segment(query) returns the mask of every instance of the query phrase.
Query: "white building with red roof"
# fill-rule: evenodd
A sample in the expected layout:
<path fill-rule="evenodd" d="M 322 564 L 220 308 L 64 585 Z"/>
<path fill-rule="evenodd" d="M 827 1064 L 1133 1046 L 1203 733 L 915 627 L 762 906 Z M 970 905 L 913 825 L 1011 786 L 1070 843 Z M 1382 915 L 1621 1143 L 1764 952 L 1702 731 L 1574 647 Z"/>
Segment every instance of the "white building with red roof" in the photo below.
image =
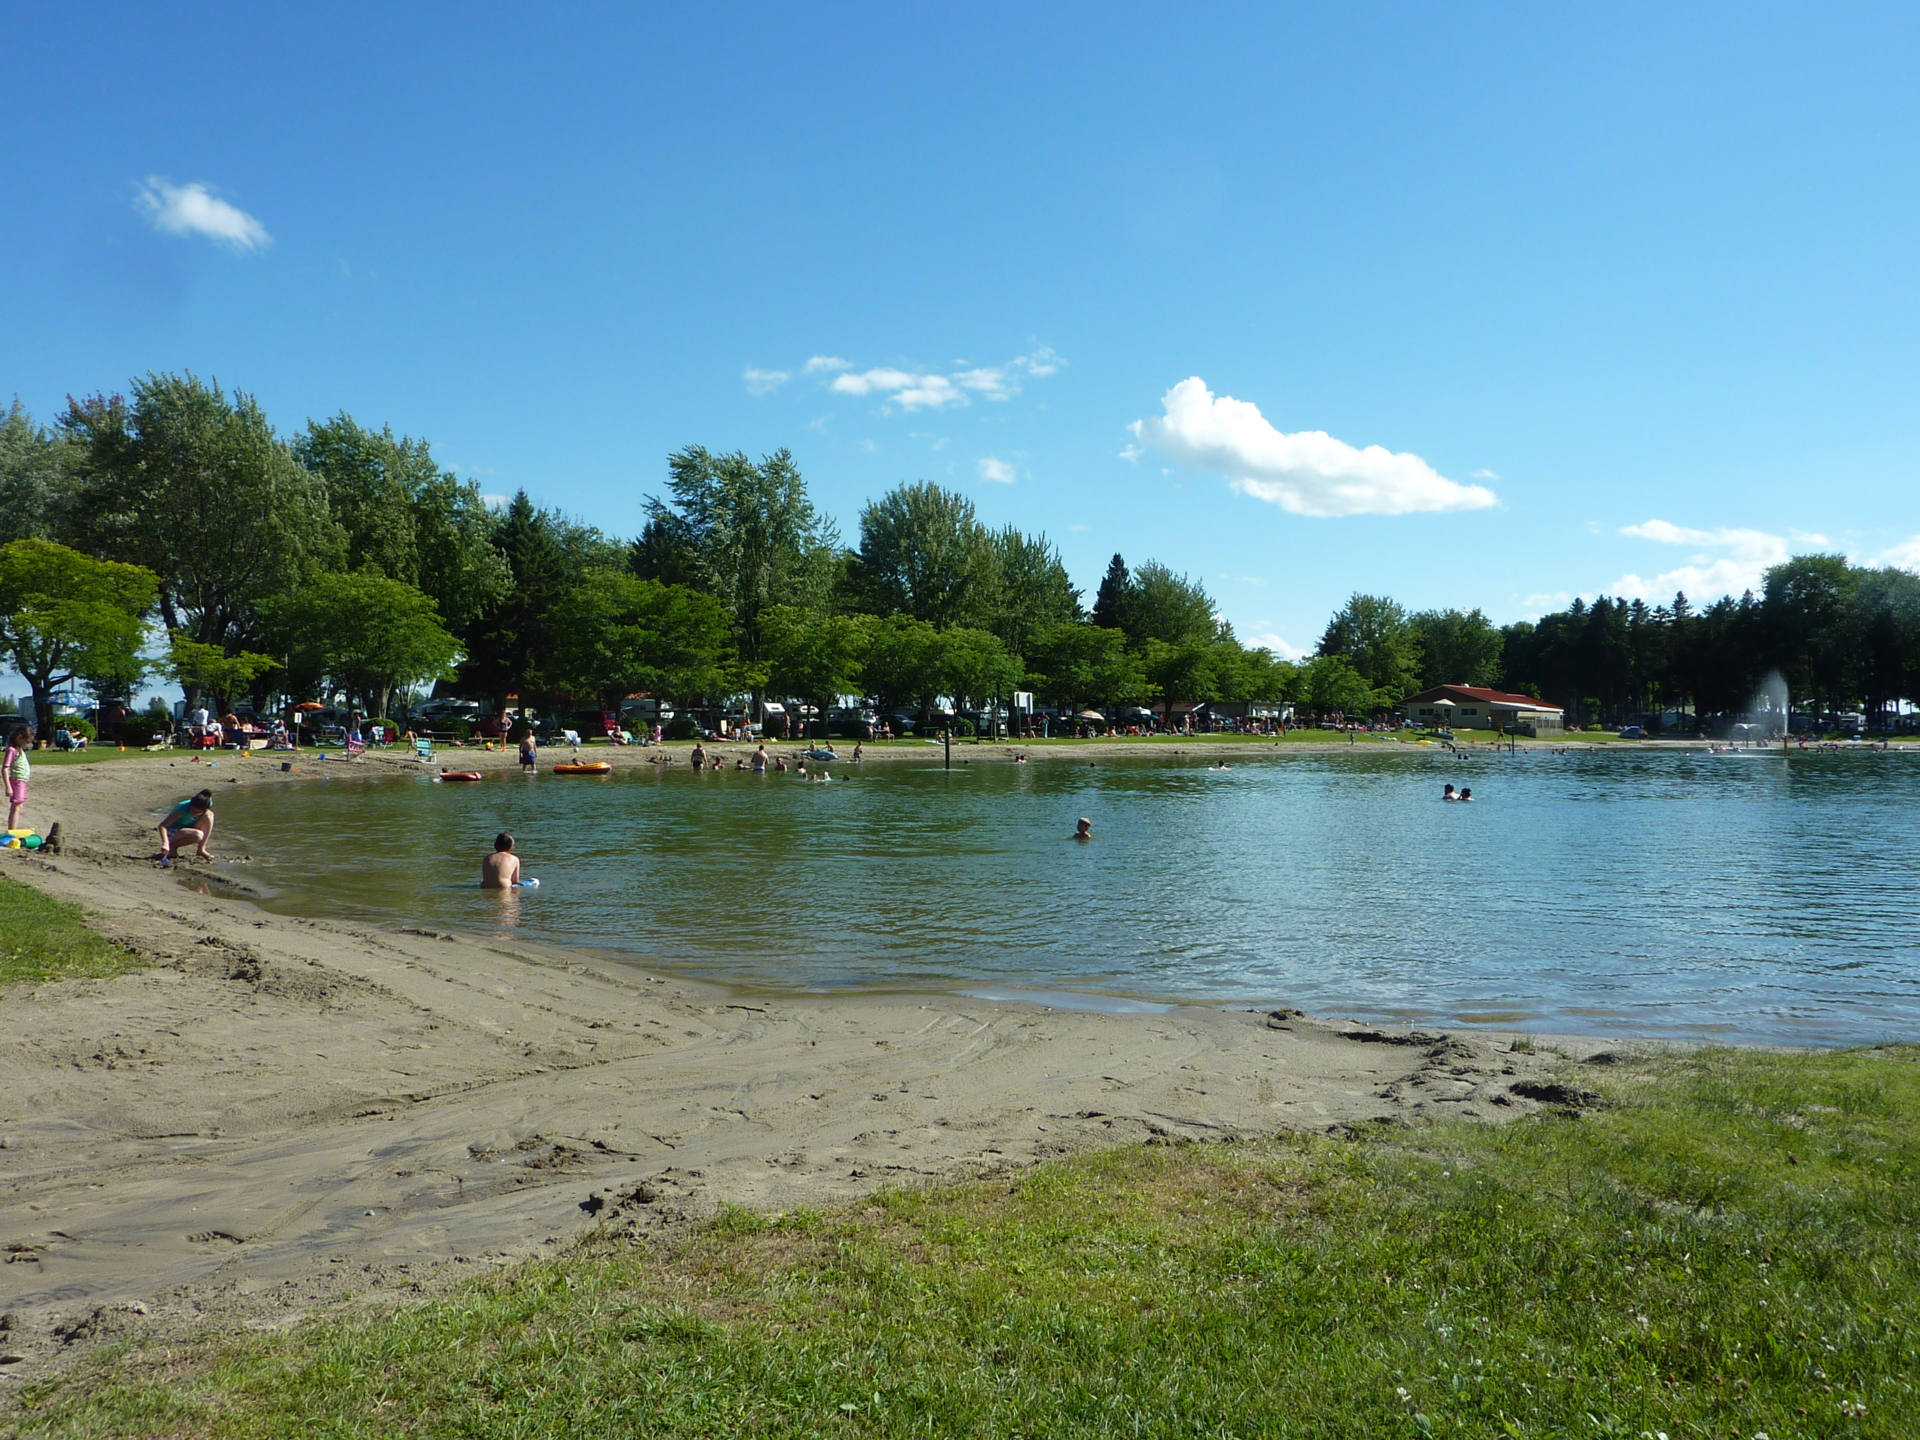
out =
<path fill-rule="evenodd" d="M 1441 685 L 1408 698 L 1397 707 L 1413 724 L 1429 728 L 1488 729 L 1504 732 L 1510 724 L 1516 733 L 1532 736 L 1558 735 L 1564 732 L 1564 711 L 1532 696 L 1473 686 Z"/>

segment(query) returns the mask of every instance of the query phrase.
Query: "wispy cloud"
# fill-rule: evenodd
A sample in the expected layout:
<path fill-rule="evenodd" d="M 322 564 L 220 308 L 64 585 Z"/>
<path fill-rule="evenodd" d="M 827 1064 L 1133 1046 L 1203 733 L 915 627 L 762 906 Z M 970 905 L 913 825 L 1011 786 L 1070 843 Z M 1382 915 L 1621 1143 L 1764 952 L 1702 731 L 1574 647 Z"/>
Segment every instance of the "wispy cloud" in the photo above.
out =
<path fill-rule="evenodd" d="M 161 232 L 174 235 L 207 237 L 237 250 L 253 251 L 271 244 L 271 236 L 256 218 L 214 194 L 204 183 L 196 182 L 176 187 L 161 177 L 150 177 L 134 196 L 134 205 Z"/>
<path fill-rule="evenodd" d="M 1244 642 L 1254 647 L 1268 649 L 1281 659 L 1295 661 L 1305 658 L 1309 652 L 1306 648 L 1295 645 L 1276 633 L 1268 632 L 1255 632 L 1242 637 Z"/>
<path fill-rule="evenodd" d="M 1490 469 L 1482 468 L 1472 472 L 1472 479 L 1498 480 L 1502 478 L 1498 473 Z"/>
<path fill-rule="evenodd" d="M 1920 571 L 1920 535 L 1916 535 L 1881 552 L 1876 558 L 1878 564 L 1895 566 L 1909 570 Z"/>
<path fill-rule="evenodd" d="M 510 503 L 510 497 L 504 494 L 483 494 L 481 498 L 484 504 L 493 509 L 503 509 Z"/>
<path fill-rule="evenodd" d="M 1708 600 L 1761 588 L 1765 570 L 1790 558 L 1792 541 L 1815 546 L 1829 544 L 1825 537 L 1814 534 L 1784 536 L 1743 528 L 1692 529 L 1656 519 L 1621 528 L 1623 535 L 1693 550 L 1687 563 L 1646 578 L 1634 572 L 1621 576 L 1612 587 L 1613 593 L 1629 599 L 1665 600 L 1682 590 L 1693 600 Z"/>
<path fill-rule="evenodd" d="M 1017 472 L 1013 464 L 988 455 L 977 461 L 979 477 L 982 481 L 1004 484 L 1013 484 L 1017 477 Z"/>
<path fill-rule="evenodd" d="M 1497 497 L 1485 487 L 1459 484 L 1442 476 L 1416 454 L 1391 452 L 1378 445 L 1356 448 L 1319 431 L 1289 434 L 1278 431 L 1252 403 L 1213 394 L 1198 376 L 1176 384 L 1163 398 L 1163 416 L 1135 421 L 1130 428 L 1137 441 L 1191 468 L 1216 471 L 1228 477 L 1234 489 L 1296 514 L 1320 517 L 1470 510 L 1497 504 Z M 1137 458 L 1139 450 L 1129 450 L 1125 458 Z"/>
<path fill-rule="evenodd" d="M 1044 345 L 998 366 L 972 366 L 961 362 L 955 369 L 939 370 L 885 366 L 860 368 L 840 356 L 815 354 L 799 369 L 802 375 L 825 379 L 831 392 L 856 397 L 882 397 L 882 410 L 913 412 L 965 407 L 976 401 L 1003 402 L 1019 394 L 1026 381 L 1055 374 L 1066 362 Z M 748 389 L 762 395 L 793 377 L 791 372 L 748 370 Z"/>

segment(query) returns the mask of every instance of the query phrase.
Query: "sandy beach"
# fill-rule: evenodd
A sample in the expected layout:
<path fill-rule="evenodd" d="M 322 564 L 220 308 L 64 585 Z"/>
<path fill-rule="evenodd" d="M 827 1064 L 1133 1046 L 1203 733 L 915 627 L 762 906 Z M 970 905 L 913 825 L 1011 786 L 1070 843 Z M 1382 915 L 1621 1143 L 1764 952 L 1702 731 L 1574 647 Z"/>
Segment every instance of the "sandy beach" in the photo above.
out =
<path fill-rule="evenodd" d="M 20 1377 L 123 1328 L 282 1322 L 347 1293 L 413 1295 L 608 1224 L 639 1234 L 670 1233 L 731 1203 L 773 1211 L 833 1202 L 874 1188 L 1020 1167 L 1091 1146 L 1232 1138 L 1452 1114 L 1500 1122 L 1553 1100 L 1555 1074 L 1606 1045 L 1575 1039 L 1521 1053 L 1502 1035 L 1395 1032 L 1293 1014 L 1179 1006 L 1166 1013 L 1099 1013 L 926 994 L 796 996 L 727 989 L 600 958 L 447 933 L 275 916 L 249 901 L 245 857 L 216 839 L 216 861 L 158 869 L 155 815 L 195 788 L 300 784 L 341 761 L 224 756 L 213 771 L 177 753 L 35 772 L 32 819 L 62 824 L 63 854 L 6 854 L 0 873 L 87 908 L 99 929 L 152 963 L 122 977 L 24 986 L 8 992 L 0 1072 L 0 1309 L 16 1317 L 5 1343 Z M 1170 742 L 1035 748 L 1035 763 L 1170 751 Z M 467 749 L 447 754 L 456 768 L 512 768 L 514 756 Z M 956 747 L 954 763 L 1006 763 L 1006 747 Z M 418 763 L 390 753 L 367 757 L 363 770 L 418 770 Z M 594 751 L 619 766 L 648 764 L 647 751 Z M 870 749 L 875 761 L 925 752 L 898 746 Z M 1208 758 L 1240 749 L 1207 742 Z"/>

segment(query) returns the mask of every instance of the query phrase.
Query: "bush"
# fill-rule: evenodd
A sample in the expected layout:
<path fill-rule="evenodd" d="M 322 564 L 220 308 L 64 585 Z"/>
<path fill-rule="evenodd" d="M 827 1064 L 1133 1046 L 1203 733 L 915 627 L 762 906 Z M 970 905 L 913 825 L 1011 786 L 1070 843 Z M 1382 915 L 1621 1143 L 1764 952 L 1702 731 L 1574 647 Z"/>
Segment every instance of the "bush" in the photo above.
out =
<path fill-rule="evenodd" d="M 957 739 L 976 736 L 978 732 L 975 723 L 969 719 L 962 717 L 954 721 L 952 727 L 953 736 Z"/>
<path fill-rule="evenodd" d="M 664 730 L 664 737 L 668 740 L 685 740 L 697 738 L 700 730 L 693 716 L 686 714 L 678 714 L 667 723 Z"/>
<path fill-rule="evenodd" d="M 55 730 L 63 729 L 92 741 L 98 737 L 97 728 L 90 722 L 79 716 L 56 717 L 53 726 Z M 51 741 L 52 737 L 50 733 L 46 738 Z"/>
<path fill-rule="evenodd" d="M 157 739 L 172 734 L 171 717 L 149 713 L 124 716 L 118 728 L 118 740 L 121 744 L 141 746 L 150 745 Z"/>
<path fill-rule="evenodd" d="M 382 727 L 389 738 L 397 738 L 403 731 L 404 727 L 397 725 L 393 719 L 383 716 L 375 716 L 362 721 L 362 734 L 367 736 L 373 727 Z"/>
<path fill-rule="evenodd" d="M 465 719 L 455 717 L 446 719 L 437 723 L 433 727 L 451 735 L 456 739 L 464 742 L 472 738 L 473 724 Z"/>

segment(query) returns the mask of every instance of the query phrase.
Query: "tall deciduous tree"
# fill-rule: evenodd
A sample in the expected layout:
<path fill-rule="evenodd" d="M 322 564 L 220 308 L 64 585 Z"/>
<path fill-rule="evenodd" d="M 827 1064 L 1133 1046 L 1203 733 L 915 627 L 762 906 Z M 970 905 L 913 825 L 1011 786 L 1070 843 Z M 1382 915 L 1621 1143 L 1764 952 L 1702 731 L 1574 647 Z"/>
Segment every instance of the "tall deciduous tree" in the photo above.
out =
<path fill-rule="evenodd" d="M 1049 704 L 1071 709 L 1087 705 L 1143 698 L 1149 683 L 1137 655 L 1128 648 L 1124 632 L 1090 625 L 1056 625 L 1042 632 L 1026 661 L 1036 689 Z"/>
<path fill-rule="evenodd" d="M 160 606 L 167 628 L 232 651 L 257 638 L 263 602 L 338 564 L 344 539 L 326 504 L 324 486 L 274 433 L 253 397 L 237 391 L 231 396 L 191 375 L 149 374 L 133 383 L 131 400 L 100 396 L 70 403 L 61 427 L 82 446 L 81 533 L 91 551 L 148 567 L 160 577 Z"/>
<path fill-rule="evenodd" d="M 262 676 L 277 668 L 280 663 L 271 655 L 247 651 L 230 653 L 222 646 L 198 642 L 177 631 L 169 637 L 169 650 L 165 670 L 182 688 L 189 699 L 208 698 L 216 710 L 225 711 Z"/>
<path fill-rule="evenodd" d="M 1391 599 L 1355 593 L 1330 622 L 1319 643 L 1318 655 L 1342 657 L 1388 705 L 1396 702 L 1416 687 L 1419 655 L 1416 635 L 1404 609 Z"/>
<path fill-rule="evenodd" d="M 77 480 L 73 467 L 75 445 L 64 433 L 36 425 L 16 396 L 0 424 L 0 543 L 22 538 L 61 540 L 68 539 Z"/>
<path fill-rule="evenodd" d="M 1056 548 L 1043 535 L 1027 536 L 1011 525 L 989 536 L 994 571 L 991 602 L 985 625 L 1016 655 L 1025 655 L 1039 634 L 1052 625 L 1080 621 L 1083 617 L 1079 590 L 1074 587 Z"/>
<path fill-rule="evenodd" d="M 328 504 L 345 535 L 346 569 L 369 570 L 415 586 L 434 599 L 444 623 L 457 630 L 501 596 L 511 581 L 510 570 L 492 540 L 494 521 L 477 486 L 439 468 L 426 440 L 394 436 L 390 426 L 371 432 L 343 412 L 327 422 L 311 422 L 293 446 L 300 461 L 325 481 Z"/>
<path fill-rule="evenodd" d="M 1202 585 L 1156 561 L 1148 561 L 1132 574 L 1121 609 L 1121 627 L 1136 647 L 1151 641 L 1177 646 L 1207 646 L 1226 632 L 1216 617 L 1215 602 Z"/>
<path fill-rule="evenodd" d="M 158 576 L 140 566 L 100 560 L 45 539 L 18 539 L 0 547 L 0 653 L 29 686 L 41 735 L 51 729 L 53 694 L 77 677 L 101 671 L 128 670 L 136 667 L 145 632 L 145 620 L 159 590 Z"/>
<path fill-rule="evenodd" d="M 823 599 L 834 577 L 836 535 L 831 524 L 816 512 L 791 453 L 783 449 L 755 463 L 743 453 L 718 455 L 695 445 L 669 456 L 668 498 L 649 497 L 647 530 L 632 553 L 632 562 L 643 577 L 690 584 L 717 598 L 729 613 L 741 658 L 751 665 L 762 657 L 765 613 L 779 605 L 813 605 Z"/>
<path fill-rule="evenodd" d="M 1466 613 L 1455 609 L 1421 612 L 1410 618 L 1418 655 L 1418 683 L 1422 689 L 1445 684 L 1476 686 L 1491 686 L 1499 675 L 1503 635 L 1478 608 Z"/>
<path fill-rule="evenodd" d="M 971 624 L 991 613 L 995 578 L 994 550 L 989 536 L 977 519 L 973 502 L 959 494 L 925 482 L 899 486 L 863 508 L 860 518 L 859 568 L 884 612 L 904 614 L 940 627 Z"/>

